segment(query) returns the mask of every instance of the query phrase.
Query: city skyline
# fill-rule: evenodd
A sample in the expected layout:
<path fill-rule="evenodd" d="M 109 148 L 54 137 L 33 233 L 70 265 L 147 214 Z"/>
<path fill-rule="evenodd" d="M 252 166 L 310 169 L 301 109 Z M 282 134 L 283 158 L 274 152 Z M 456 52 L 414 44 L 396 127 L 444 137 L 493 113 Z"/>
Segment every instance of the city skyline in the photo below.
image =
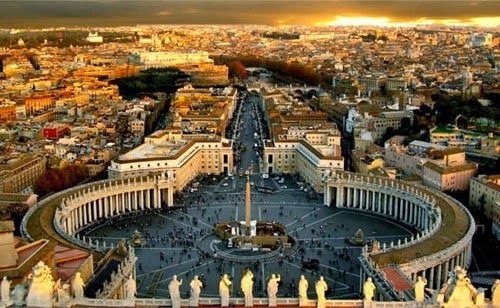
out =
<path fill-rule="evenodd" d="M 471 1 L 431 1 L 387 0 L 383 1 L 357 0 L 348 1 L 300 0 L 289 1 L 279 0 L 268 1 L 258 0 L 237 1 L 233 0 L 211 0 L 171 1 L 167 0 L 145 1 L 123 1 L 119 0 L 97 1 L 92 0 L 52 1 L 34 0 L 30 1 L 0 1 L 0 27 L 7 28 L 70 26 L 87 26 L 91 27 L 145 24 L 239 24 L 300 25 L 324 26 L 333 25 L 366 25 L 389 26 L 432 24 L 455 25 L 500 26 L 500 16 L 495 13 L 500 11 L 500 2 L 487 0 Z"/>

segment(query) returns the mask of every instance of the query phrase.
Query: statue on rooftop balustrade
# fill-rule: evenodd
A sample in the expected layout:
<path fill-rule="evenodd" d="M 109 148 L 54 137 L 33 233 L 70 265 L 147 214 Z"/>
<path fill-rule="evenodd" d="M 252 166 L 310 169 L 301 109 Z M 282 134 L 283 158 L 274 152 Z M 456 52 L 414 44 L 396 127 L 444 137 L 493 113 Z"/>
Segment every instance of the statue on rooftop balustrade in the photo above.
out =
<path fill-rule="evenodd" d="M 172 307 L 175 308 L 180 308 L 180 304 L 181 300 L 180 293 L 179 289 L 182 284 L 182 279 L 180 280 L 177 279 L 177 275 L 173 275 L 173 277 L 168 287 L 171 300 L 172 300 Z"/>
<path fill-rule="evenodd" d="M 50 268 L 42 261 L 39 261 L 32 269 L 32 273 L 29 275 L 30 283 L 28 294 L 26 301 L 27 306 L 38 307 L 52 307 L 53 293 L 53 287 L 54 283 Z"/>
<path fill-rule="evenodd" d="M 373 282 L 371 277 L 368 277 L 366 281 L 363 286 L 364 301 L 369 303 L 370 302 L 372 301 L 374 296 L 374 292 L 376 288 Z"/>
<path fill-rule="evenodd" d="M 81 276 L 80 272 L 77 272 L 71 281 L 71 286 L 75 298 L 83 298 L 84 296 L 84 291 L 83 289 L 85 285 Z"/>
<path fill-rule="evenodd" d="M 494 284 L 491 289 L 491 302 L 494 307 L 499 306 L 500 308 L 500 280 L 498 279 L 497 278 Z"/>
<path fill-rule="evenodd" d="M 136 282 L 134 278 L 133 278 L 131 274 L 126 282 L 125 288 L 126 290 L 125 298 L 128 299 L 135 299 L 136 291 Z"/>
<path fill-rule="evenodd" d="M 254 275 L 250 269 L 247 269 L 245 273 L 241 280 L 241 289 L 244 295 L 245 301 L 245 306 L 250 307 L 248 306 L 253 306 L 253 279 Z"/>
<path fill-rule="evenodd" d="M 203 283 L 199 280 L 197 275 L 195 275 L 193 279 L 190 283 L 190 302 L 189 306 L 193 307 L 197 307 L 199 302 L 199 298 L 201 291 L 202 286 L 203 288 Z"/>
<path fill-rule="evenodd" d="M 221 278 L 219 285 L 219 294 L 221 298 L 221 306 L 224 307 L 230 306 L 229 305 L 230 287 L 232 283 L 228 275 L 224 274 Z"/>
<path fill-rule="evenodd" d="M 308 294 L 307 296 L 308 288 L 308 282 L 304 275 L 301 275 L 298 288 L 299 298 L 299 305 L 302 306 L 306 306 L 308 303 Z"/>
<path fill-rule="evenodd" d="M 8 280 L 7 276 L 4 276 L 2 280 L 0 288 L 1 290 L 1 302 L 6 303 L 10 301 L 10 289 L 11 281 Z"/>
<path fill-rule="evenodd" d="M 417 276 L 417 281 L 414 286 L 415 300 L 416 302 L 420 302 L 424 301 L 425 295 L 424 291 L 427 283 L 427 280 L 423 279 L 421 276 Z"/>
<path fill-rule="evenodd" d="M 324 276 L 320 276 L 320 278 L 316 283 L 315 288 L 317 296 L 317 307 L 320 308 L 321 308 L 325 307 L 326 301 L 325 292 L 326 292 L 328 288 L 327 284 L 324 280 Z"/>

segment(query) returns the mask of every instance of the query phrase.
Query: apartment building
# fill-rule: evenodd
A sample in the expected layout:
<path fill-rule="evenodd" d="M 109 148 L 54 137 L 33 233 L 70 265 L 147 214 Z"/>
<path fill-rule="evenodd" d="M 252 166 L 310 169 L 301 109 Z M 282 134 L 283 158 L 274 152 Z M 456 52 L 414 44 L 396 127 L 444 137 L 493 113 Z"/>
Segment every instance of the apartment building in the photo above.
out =
<path fill-rule="evenodd" d="M 172 127 L 180 128 L 186 133 L 201 134 L 214 134 L 220 136 L 224 136 L 228 120 L 232 118 L 236 104 L 237 89 L 231 87 L 227 87 L 223 89 L 208 89 L 194 88 L 190 84 L 177 91 L 170 108 L 170 122 Z"/>
<path fill-rule="evenodd" d="M 479 149 L 481 145 L 481 139 L 487 136 L 481 134 L 469 131 L 457 129 L 458 128 L 450 127 L 437 126 L 430 131 L 430 135 L 431 143 L 438 144 L 450 147 L 456 147 L 464 149 Z"/>
<path fill-rule="evenodd" d="M 68 124 L 63 124 L 59 123 L 55 122 L 57 123 L 48 123 L 43 129 L 43 137 L 44 139 L 53 140 L 57 140 L 64 137 L 65 136 L 70 135 L 71 131 L 71 130 Z"/>
<path fill-rule="evenodd" d="M 209 56 L 209 52 L 142 52 L 140 53 L 135 53 L 130 56 L 132 62 L 138 65 L 143 65 L 145 69 L 154 68 L 176 67 L 191 76 L 191 83 L 198 85 L 226 85 L 229 83 L 228 74 L 228 67 L 224 65 L 215 65 L 213 60 Z"/>
<path fill-rule="evenodd" d="M 17 118 L 16 107 L 16 103 L 12 101 L 4 100 L 0 100 L 0 123 L 5 122 L 12 121 L 16 119 Z"/>
<path fill-rule="evenodd" d="M 333 170 L 344 170 L 344 159 L 341 155 L 340 141 L 338 144 L 329 144 L 316 142 L 312 144 L 305 138 L 303 139 L 296 139 L 268 140 L 264 142 L 263 165 L 263 173 L 297 173 L 317 191 L 322 191 L 324 178 Z M 322 139 L 327 140 L 327 135 Z M 317 135 L 320 133 L 315 133 L 312 135 Z"/>
<path fill-rule="evenodd" d="M 381 90 L 381 88 L 386 86 L 388 81 L 388 77 L 385 75 L 367 75 L 359 78 L 359 84 L 363 85 L 366 87 L 366 91 L 371 92 L 377 92 Z"/>
<path fill-rule="evenodd" d="M 155 174 L 162 175 L 162 174 L 174 179 L 174 189 L 180 190 L 198 175 L 203 173 L 212 174 L 230 173 L 233 169 L 233 161 L 232 140 L 213 136 L 182 135 L 182 131 L 169 130 L 171 131 L 158 131 L 146 137 L 144 143 L 136 148 L 120 156 L 112 162 L 108 170 L 108 174 L 109 178 L 117 178 L 141 176 Z"/>
<path fill-rule="evenodd" d="M 442 151 L 443 158 L 441 163 L 434 161 L 427 161 L 423 166 L 423 184 L 442 191 L 463 191 L 469 188 L 470 179 L 476 174 L 478 166 L 474 163 L 467 163 L 465 160 L 465 151 L 457 148 L 448 148 L 440 151 Z"/>
<path fill-rule="evenodd" d="M 42 156 L 29 153 L 24 153 L 15 155 L 5 156 L 0 163 L 0 192 L 7 193 L 20 193 L 33 186 L 39 177 L 46 170 L 46 159 Z"/>
<path fill-rule="evenodd" d="M 24 101 L 27 116 L 33 115 L 38 112 L 42 111 L 46 111 L 55 107 L 55 97 L 52 95 L 40 95 L 38 96 L 26 97 Z"/>
<path fill-rule="evenodd" d="M 386 166 L 394 167 L 402 171 L 407 176 L 416 175 L 422 178 L 423 172 L 423 165 L 431 159 L 436 159 L 440 162 L 439 156 L 437 154 L 442 152 L 434 152 L 437 150 L 444 150 L 446 147 L 425 142 L 419 141 L 412 141 L 408 146 L 404 146 L 401 139 L 397 142 L 397 138 L 393 138 L 394 141 L 389 143 L 386 147 L 385 150 L 384 158 Z"/>
<path fill-rule="evenodd" d="M 375 117 L 370 117 L 366 118 L 368 130 L 378 132 L 376 133 L 382 134 L 390 127 L 396 130 L 401 126 L 403 119 L 408 119 L 410 126 L 413 121 L 413 113 L 410 111 L 390 111 L 388 112 L 381 112 L 379 116 Z"/>
<path fill-rule="evenodd" d="M 483 212 L 488 218 L 492 219 L 495 215 L 495 209 L 496 203 L 500 202 L 500 175 L 498 174 L 496 175 L 480 175 L 470 180 L 469 201 L 469 205 L 477 207 L 483 207 Z"/>

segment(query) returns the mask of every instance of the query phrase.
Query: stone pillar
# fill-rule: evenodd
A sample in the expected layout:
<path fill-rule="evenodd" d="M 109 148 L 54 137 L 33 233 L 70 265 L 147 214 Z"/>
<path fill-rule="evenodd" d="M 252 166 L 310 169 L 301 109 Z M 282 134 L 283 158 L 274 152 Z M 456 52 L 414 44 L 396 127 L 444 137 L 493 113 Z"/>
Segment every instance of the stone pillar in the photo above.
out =
<path fill-rule="evenodd" d="M 156 201 L 154 205 L 155 208 L 160 208 L 161 206 L 161 189 L 158 187 L 156 187 L 155 192 Z"/>
<path fill-rule="evenodd" d="M 141 210 L 144 210 L 144 190 L 141 190 L 137 193 L 139 193 L 139 206 Z"/>
<path fill-rule="evenodd" d="M 417 206 L 416 213 L 416 218 L 415 216 L 416 221 L 415 222 L 415 227 L 416 225 L 417 229 L 420 229 L 420 206 Z"/>
<path fill-rule="evenodd" d="M 334 205 L 335 207 L 339 207 L 343 206 L 341 204 L 341 195 L 342 187 L 340 186 L 336 188 L 335 195 L 335 201 Z"/>
<path fill-rule="evenodd" d="M 449 260 L 450 264 L 450 270 L 454 270 L 456 266 L 456 261 L 455 257 L 453 257 Z"/>
<path fill-rule="evenodd" d="M 81 220 L 80 227 L 85 226 L 85 225 L 87 222 L 87 216 L 86 218 L 87 211 L 85 210 L 87 203 L 83 203 L 80 207 L 80 212 Z"/>
<path fill-rule="evenodd" d="M 173 194 L 173 190 L 170 186 L 168 189 L 168 206 L 172 206 L 174 205 Z"/>
<path fill-rule="evenodd" d="M 434 277 L 435 271 L 435 267 L 432 267 L 430 270 L 430 275 L 429 280 L 428 280 L 431 286 L 434 284 Z"/>
<path fill-rule="evenodd" d="M 446 260 L 448 261 L 444 262 L 444 270 L 443 277 L 444 275 L 442 282 L 446 281 L 448 276 L 447 276 L 449 272 L 450 268 L 449 265 L 450 267 L 450 260 Z"/>
<path fill-rule="evenodd" d="M 103 199 L 103 208 L 104 218 L 108 218 L 109 212 L 109 198 L 111 197 L 107 196 Z"/>
<path fill-rule="evenodd" d="M 430 288 L 433 289 L 441 286 L 442 284 L 442 264 L 439 264 L 437 267 L 437 278 L 434 284 L 431 284 Z"/>
<path fill-rule="evenodd" d="M 67 224 L 67 228 L 66 232 L 70 235 L 72 235 L 72 228 L 71 219 L 72 215 L 71 211 L 69 211 L 67 216 L 66 219 Z"/>
<path fill-rule="evenodd" d="M 407 222 L 409 222 L 410 218 L 410 214 L 411 202 L 410 202 L 406 200 L 404 200 L 404 204 L 405 216 L 404 220 Z"/>
<path fill-rule="evenodd" d="M 99 199 L 99 218 L 106 218 L 106 216 L 104 214 L 104 209 L 106 206 L 106 201 L 107 197 L 105 195 L 103 198 Z"/>
<path fill-rule="evenodd" d="M 378 198 L 377 212 L 380 213 L 382 213 L 382 194 L 379 192 L 377 192 Z"/>
<path fill-rule="evenodd" d="M 354 195 L 354 200 L 353 207 L 355 208 L 359 208 L 358 192 L 359 190 L 356 188 L 353 189 Z"/>

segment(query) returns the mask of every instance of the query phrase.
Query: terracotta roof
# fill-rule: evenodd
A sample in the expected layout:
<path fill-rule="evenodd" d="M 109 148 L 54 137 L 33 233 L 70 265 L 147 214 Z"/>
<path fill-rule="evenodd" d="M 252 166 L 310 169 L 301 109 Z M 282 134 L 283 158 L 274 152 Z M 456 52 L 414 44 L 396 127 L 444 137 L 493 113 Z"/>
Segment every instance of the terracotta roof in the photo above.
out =
<path fill-rule="evenodd" d="M 461 153 L 465 153 L 466 152 L 462 149 L 460 148 L 450 147 L 441 150 L 444 155 L 448 155 Z"/>
<path fill-rule="evenodd" d="M 27 275 L 31 270 L 39 261 L 43 259 L 52 252 L 55 245 L 56 244 L 43 239 L 37 241 L 21 247 L 16 249 L 18 254 L 18 259 L 16 265 L 11 267 L 7 268 L 0 269 L 1 276 L 16 277 L 21 277 Z"/>
<path fill-rule="evenodd" d="M 424 168 L 428 168 L 440 174 L 448 174 L 462 171 L 473 170 L 477 169 L 477 165 L 473 163 L 467 163 L 459 165 L 444 167 L 446 166 L 441 166 L 432 162 L 429 161 L 424 164 Z"/>
<path fill-rule="evenodd" d="M 385 273 L 387 279 L 391 282 L 394 287 L 396 291 L 406 291 L 412 289 L 412 286 L 396 268 L 390 267 L 385 267 L 387 268 L 382 268 L 381 271 Z"/>

